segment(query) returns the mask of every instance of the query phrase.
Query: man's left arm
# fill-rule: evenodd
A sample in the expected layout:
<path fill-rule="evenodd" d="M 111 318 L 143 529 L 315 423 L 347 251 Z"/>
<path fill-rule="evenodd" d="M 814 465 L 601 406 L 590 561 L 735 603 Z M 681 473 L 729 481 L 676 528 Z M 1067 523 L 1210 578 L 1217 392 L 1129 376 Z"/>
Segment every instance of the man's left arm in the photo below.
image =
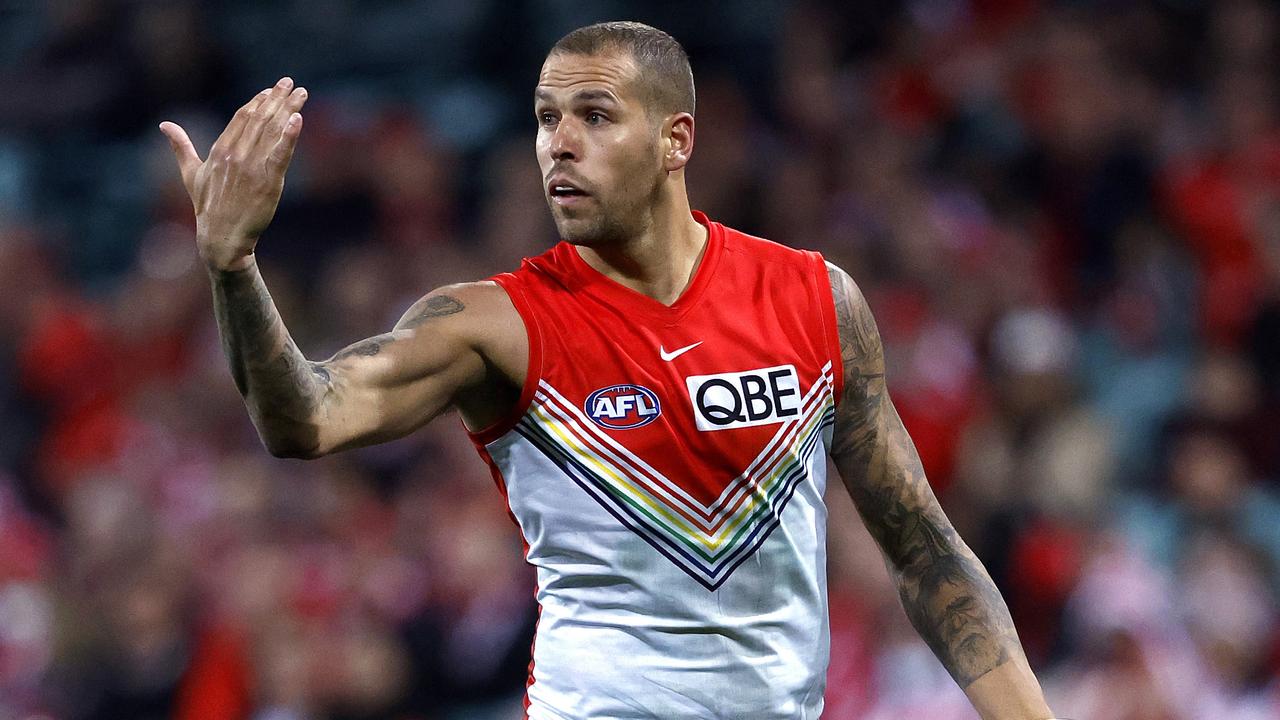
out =
<path fill-rule="evenodd" d="M 1040 687 L 1027 662 L 1006 605 L 983 565 L 954 530 L 928 484 L 917 451 L 888 395 L 885 384 L 883 346 L 866 300 L 852 279 L 840 269 L 828 264 L 839 334 L 844 386 L 838 405 L 831 456 L 869 532 L 881 548 L 909 619 L 985 720 L 1043 720 L 1052 717 Z"/>

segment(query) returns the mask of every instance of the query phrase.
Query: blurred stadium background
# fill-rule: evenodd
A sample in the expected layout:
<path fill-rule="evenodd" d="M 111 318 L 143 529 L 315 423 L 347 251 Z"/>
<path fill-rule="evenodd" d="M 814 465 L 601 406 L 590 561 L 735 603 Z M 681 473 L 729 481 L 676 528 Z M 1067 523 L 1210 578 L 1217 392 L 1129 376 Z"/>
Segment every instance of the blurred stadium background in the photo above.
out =
<path fill-rule="evenodd" d="M 426 289 L 511 268 L 555 241 L 532 152 L 531 92 L 545 50 L 568 29 L 602 19 L 639 18 L 672 32 L 690 50 L 699 87 L 698 140 L 689 180 L 695 207 L 748 232 L 822 251 L 853 274 L 871 300 L 889 351 L 890 385 L 946 509 L 1002 587 L 1055 710 L 1082 720 L 1280 719 L 1280 128 L 1276 104 L 1280 11 L 1262 0 L 930 0 L 833 3 L 426 0 L 0 2 L 0 718 L 500 719 L 518 718 L 535 609 L 519 539 L 485 470 L 451 416 L 402 441 L 309 463 L 271 459 L 258 443 L 222 360 L 204 274 L 194 254 L 192 213 L 157 121 L 181 121 L 203 151 L 243 99 L 287 73 L 311 91 L 306 124 L 279 215 L 258 249 L 265 275 L 300 346 L 314 358 L 386 328 Z M 976 717 L 907 624 L 880 561 L 837 483 L 832 502 L 830 720 Z"/>

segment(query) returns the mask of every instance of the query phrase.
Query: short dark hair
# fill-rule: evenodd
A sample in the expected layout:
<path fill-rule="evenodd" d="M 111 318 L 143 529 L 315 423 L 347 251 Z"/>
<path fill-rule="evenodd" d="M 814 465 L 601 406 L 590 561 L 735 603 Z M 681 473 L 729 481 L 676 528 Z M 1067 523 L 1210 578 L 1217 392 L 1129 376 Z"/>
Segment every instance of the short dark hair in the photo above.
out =
<path fill-rule="evenodd" d="M 614 21 L 594 24 L 576 29 L 561 38 L 552 48 L 549 54 L 562 53 L 577 55 L 596 55 L 612 51 L 624 51 L 630 54 L 640 70 L 640 82 L 644 83 L 650 106 L 664 113 L 688 112 L 693 115 L 695 108 L 695 93 L 693 77 L 687 54 L 678 41 L 666 32 L 642 23 L 630 21 Z"/>

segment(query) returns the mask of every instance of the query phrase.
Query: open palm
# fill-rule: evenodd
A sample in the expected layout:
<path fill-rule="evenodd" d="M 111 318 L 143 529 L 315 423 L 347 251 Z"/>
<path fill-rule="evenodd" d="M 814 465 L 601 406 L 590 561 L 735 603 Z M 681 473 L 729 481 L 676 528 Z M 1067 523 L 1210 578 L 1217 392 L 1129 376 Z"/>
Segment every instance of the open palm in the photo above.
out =
<path fill-rule="evenodd" d="M 298 112 L 306 102 L 307 92 L 287 77 L 261 92 L 239 109 L 211 148 L 206 160 L 201 160 L 185 130 L 175 123 L 166 121 L 160 124 L 160 129 L 168 139 L 177 160 L 183 183 L 193 203 L 197 224 L 197 243 L 200 254 L 212 270 L 239 270 L 249 263 L 258 238 L 273 219 L 283 189 L 284 179 L 302 128 L 302 117 Z"/>

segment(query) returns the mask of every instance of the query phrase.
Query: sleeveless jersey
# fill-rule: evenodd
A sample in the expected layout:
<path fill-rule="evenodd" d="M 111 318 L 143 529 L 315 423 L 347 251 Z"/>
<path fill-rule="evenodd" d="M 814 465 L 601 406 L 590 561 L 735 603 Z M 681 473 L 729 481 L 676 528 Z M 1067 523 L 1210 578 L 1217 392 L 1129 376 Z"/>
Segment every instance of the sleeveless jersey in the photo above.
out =
<path fill-rule="evenodd" d="M 709 230 L 707 247 L 688 288 L 669 307 L 602 276 L 565 241 L 494 280 L 506 290 L 525 325 L 529 346 L 528 376 L 519 403 L 505 420 L 470 436 L 506 498 L 525 540 L 527 560 L 536 568 L 539 616 L 526 699 L 527 716 L 536 720 L 624 718 L 795 720 L 820 716 L 829 651 L 826 579 L 826 456 L 841 379 L 835 311 L 823 258 L 725 228 L 695 211 L 694 217 Z"/>

